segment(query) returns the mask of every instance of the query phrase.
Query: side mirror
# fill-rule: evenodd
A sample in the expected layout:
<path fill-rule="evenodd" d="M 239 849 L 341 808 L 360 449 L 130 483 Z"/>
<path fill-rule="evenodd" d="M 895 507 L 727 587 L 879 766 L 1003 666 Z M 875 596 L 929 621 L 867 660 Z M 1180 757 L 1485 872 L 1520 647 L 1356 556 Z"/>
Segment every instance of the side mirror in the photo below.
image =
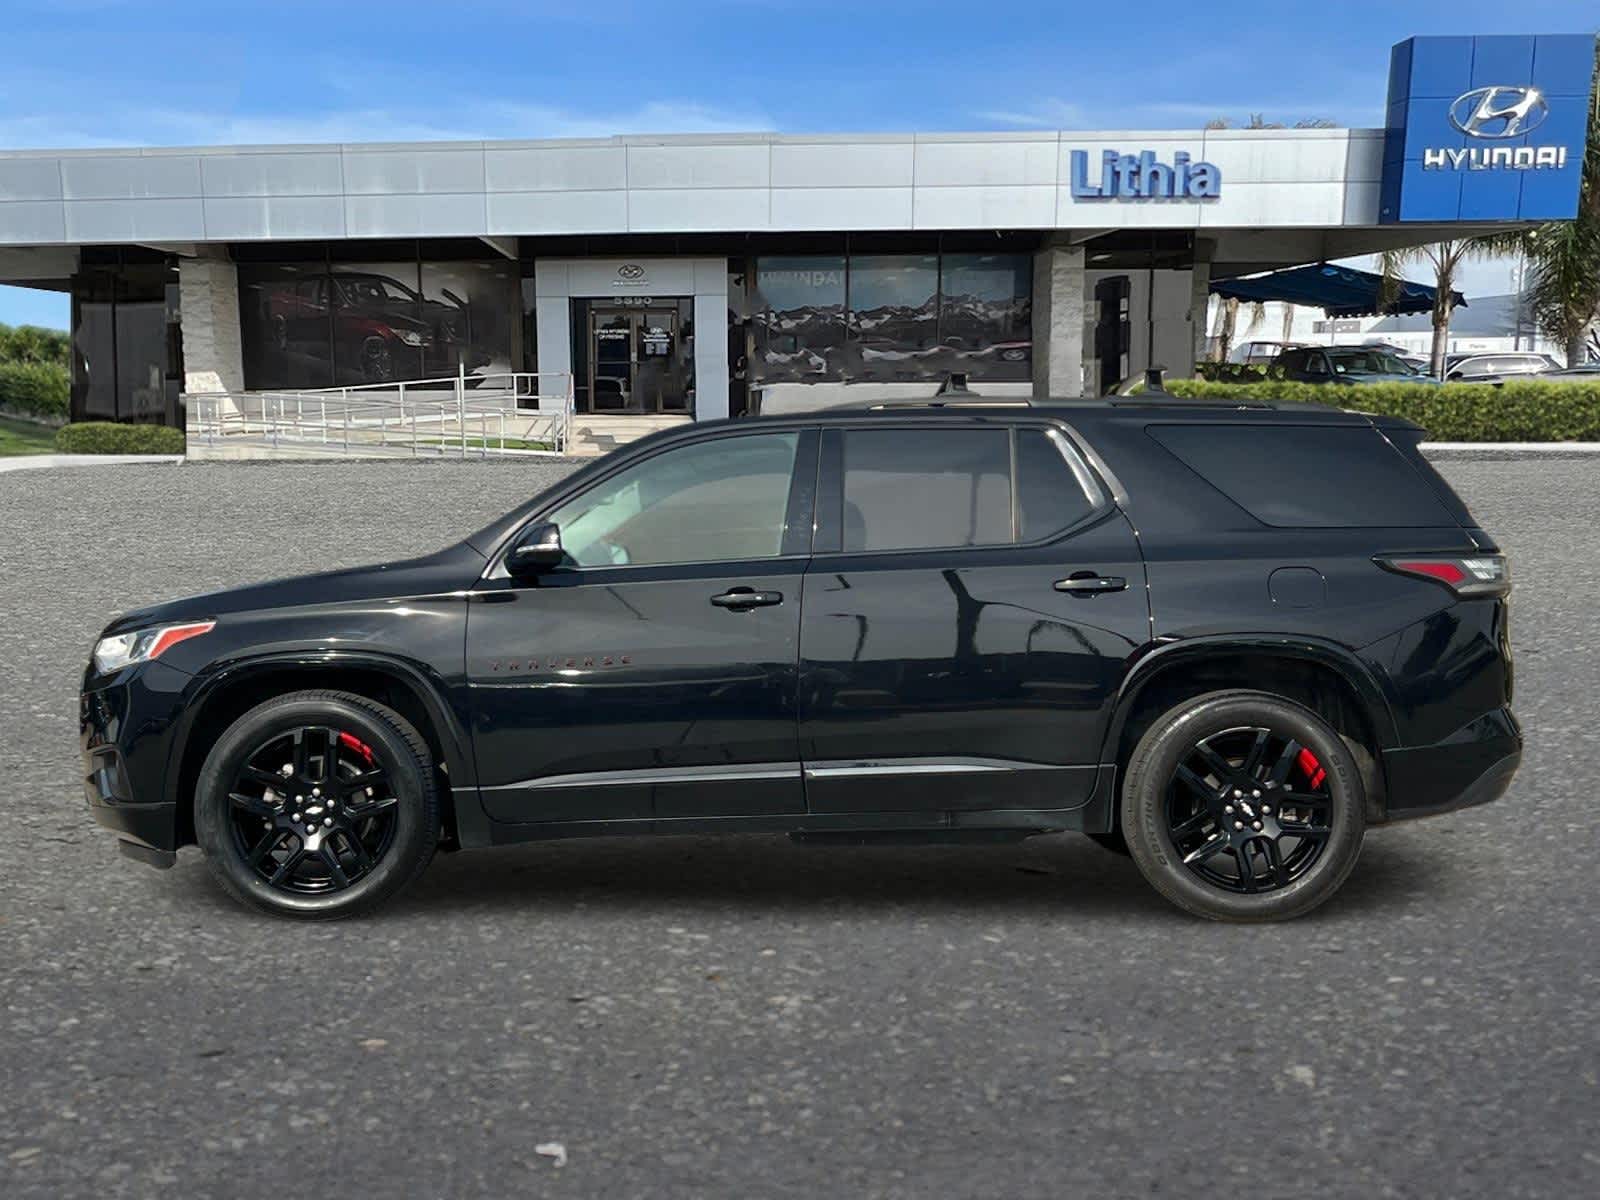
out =
<path fill-rule="evenodd" d="M 551 523 L 540 523 L 527 529 L 505 557 L 506 569 L 513 575 L 532 575 L 559 564 L 565 556 L 558 525 Z"/>

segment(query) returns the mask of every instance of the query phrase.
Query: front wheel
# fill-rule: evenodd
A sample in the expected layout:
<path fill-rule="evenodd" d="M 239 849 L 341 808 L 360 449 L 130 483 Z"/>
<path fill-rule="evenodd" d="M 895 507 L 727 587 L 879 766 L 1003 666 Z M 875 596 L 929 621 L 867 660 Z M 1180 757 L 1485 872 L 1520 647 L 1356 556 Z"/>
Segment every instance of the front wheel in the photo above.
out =
<path fill-rule="evenodd" d="M 276 697 L 246 712 L 219 738 L 202 767 L 196 790 L 196 834 L 213 874 L 230 894 L 248 905 L 279 915 L 313 919 L 345 916 L 371 908 L 399 891 L 423 870 L 438 845 L 439 809 L 431 755 L 420 733 L 395 711 L 359 695 L 329 691 L 304 691 Z"/>
<path fill-rule="evenodd" d="M 1357 761 L 1339 733 L 1308 708 L 1266 693 L 1239 691 L 1208 694 L 1183 703 L 1159 718 L 1139 742 L 1130 762 L 1122 799 L 1122 828 L 1137 866 L 1156 889 L 1179 907 L 1210 919 L 1243 922 L 1283 919 L 1301 915 L 1331 897 L 1352 871 L 1364 838 L 1364 789 Z"/>

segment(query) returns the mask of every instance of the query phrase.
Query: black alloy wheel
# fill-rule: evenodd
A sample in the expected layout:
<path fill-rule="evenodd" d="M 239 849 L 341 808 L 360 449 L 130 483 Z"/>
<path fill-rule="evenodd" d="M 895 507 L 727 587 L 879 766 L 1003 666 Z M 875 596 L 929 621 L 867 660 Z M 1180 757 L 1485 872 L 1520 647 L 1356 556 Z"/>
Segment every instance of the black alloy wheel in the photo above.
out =
<path fill-rule="evenodd" d="M 440 831 L 440 811 L 432 756 L 422 735 L 398 713 L 363 696 L 331 691 L 304 691 L 276 697 L 246 712 L 221 735 L 203 765 L 195 792 L 196 835 L 214 875 L 229 893 L 247 904 L 281 915 L 326 919 L 376 906 L 415 878 L 432 858 Z"/>
<path fill-rule="evenodd" d="M 1184 865 L 1206 882 L 1237 893 L 1256 893 L 1288 886 L 1312 867 L 1329 841 L 1332 799 L 1327 790 L 1327 773 L 1314 753 L 1289 734 L 1259 725 L 1226 730 L 1201 738 L 1174 770 L 1166 801 L 1167 832 Z"/>
<path fill-rule="evenodd" d="M 230 828 L 235 849 L 269 886 L 300 895 L 318 895 L 352 886 L 375 868 L 394 840 L 397 797 L 372 748 L 351 732 L 328 725 L 303 725 L 270 737 L 240 765 L 229 793 L 231 812 Z"/>
<path fill-rule="evenodd" d="M 1183 702 L 1151 723 L 1131 755 L 1122 795 L 1121 830 L 1137 865 L 1156 889 L 1181 908 L 1214 919 L 1248 922 L 1298 916 L 1332 896 L 1353 868 L 1364 836 L 1365 789 L 1356 751 L 1317 714 L 1290 699 L 1259 692 L 1233 691 L 1208 694 Z"/>

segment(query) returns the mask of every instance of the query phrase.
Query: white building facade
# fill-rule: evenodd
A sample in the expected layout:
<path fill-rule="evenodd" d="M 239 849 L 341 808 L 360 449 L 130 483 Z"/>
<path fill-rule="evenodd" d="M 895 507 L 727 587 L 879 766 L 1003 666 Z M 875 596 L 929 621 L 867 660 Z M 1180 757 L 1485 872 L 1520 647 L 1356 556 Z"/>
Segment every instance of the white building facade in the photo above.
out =
<path fill-rule="evenodd" d="M 1428 48 L 1432 42 L 1519 42 L 1524 39 L 1416 39 L 1397 47 L 1388 129 L 1341 129 L 624 137 L 596 140 L 0 152 L 0 281 L 71 291 L 74 341 L 73 417 L 181 421 L 184 393 L 322 386 L 520 370 L 571 372 L 580 412 L 682 414 L 705 420 L 764 409 L 926 395 L 953 373 L 979 393 L 1028 396 L 1100 394 L 1152 363 L 1186 375 L 1204 349 L 1210 280 L 1524 223 L 1535 217 L 1525 193 L 1501 206 L 1466 203 L 1467 184 L 1430 210 L 1416 197 L 1439 180 L 1409 136 L 1425 103 L 1442 114 L 1475 80 Z M 1560 204 L 1565 168 L 1538 171 L 1546 204 Z"/>

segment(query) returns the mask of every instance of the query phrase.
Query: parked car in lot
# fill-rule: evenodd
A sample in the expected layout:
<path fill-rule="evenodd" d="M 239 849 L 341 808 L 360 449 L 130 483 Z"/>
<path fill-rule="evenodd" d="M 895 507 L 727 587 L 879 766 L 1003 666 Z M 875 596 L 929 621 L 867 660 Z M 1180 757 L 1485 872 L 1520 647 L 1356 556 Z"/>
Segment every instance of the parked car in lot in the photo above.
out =
<path fill-rule="evenodd" d="M 1376 340 L 1360 343 L 1361 348 L 1386 352 L 1395 356 L 1414 372 L 1424 374 L 1428 373 L 1430 366 L 1429 356 L 1393 342 Z"/>
<path fill-rule="evenodd" d="M 333 917 L 372 907 L 418 876 L 435 851 L 584 835 L 780 831 L 812 844 L 997 842 L 1075 830 L 1126 850 L 1160 893 L 1194 914 L 1241 922 L 1297 916 L 1329 898 L 1351 871 L 1368 827 L 1494 800 L 1520 762 L 1507 625 L 1508 566 L 1499 548 L 1417 450 L 1422 431 L 1407 422 L 1310 405 L 1208 404 L 1152 393 L 1123 400 L 997 407 L 994 401 L 713 422 L 667 431 L 597 461 L 455 546 L 411 560 L 255 585 L 153 606 L 118 617 L 101 634 L 81 683 L 81 748 L 88 805 L 131 856 L 162 867 L 197 843 L 222 887 L 251 906 L 290 917 Z"/>
<path fill-rule="evenodd" d="M 1303 345 L 1298 342 L 1261 340 L 1253 340 L 1240 343 L 1232 348 L 1228 356 L 1229 363 L 1264 366 L 1270 364 L 1285 351 Z"/>
<path fill-rule="evenodd" d="M 1495 352 L 1485 353 L 1448 355 L 1446 359 L 1445 382 L 1496 382 L 1511 377 L 1526 376 L 1559 369 L 1559 364 L 1548 355 L 1530 352 Z"/>
<path fill-rule="evenodd" d="M 1287 351 L 1274 360 L 1270 372 L 1273 377 L 1303 382 L 1352 384 L 1357 383 L 1399 382 L 1412 383 L 1427 381 L 1402 360 L 1389 352 L 1369 347 L 1305 347 Z"/>
<path fill-rule="evenodd" d="M 1538 372 L 1533 378 L 1544 381 L 1571 382 L 1593 382 L 1600 381 L 1600 360 L 1570 367 Z"/>

